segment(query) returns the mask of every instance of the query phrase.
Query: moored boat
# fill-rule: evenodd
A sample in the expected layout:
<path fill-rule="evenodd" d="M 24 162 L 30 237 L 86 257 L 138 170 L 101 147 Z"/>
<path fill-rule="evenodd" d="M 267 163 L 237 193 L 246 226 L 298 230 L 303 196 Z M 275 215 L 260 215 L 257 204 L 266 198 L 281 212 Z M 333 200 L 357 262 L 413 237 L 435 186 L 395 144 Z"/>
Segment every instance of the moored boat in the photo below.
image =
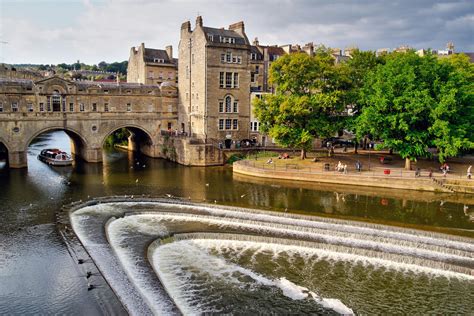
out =
<path fill-rule="evenodd" d="M 38 156 L 39 160 L 51 165 L 58 166 L 67 166 L 72 164 L 73 160 L 71 156 L 65 152 L 60 150 L 61 149 L 43 149 Z"/>

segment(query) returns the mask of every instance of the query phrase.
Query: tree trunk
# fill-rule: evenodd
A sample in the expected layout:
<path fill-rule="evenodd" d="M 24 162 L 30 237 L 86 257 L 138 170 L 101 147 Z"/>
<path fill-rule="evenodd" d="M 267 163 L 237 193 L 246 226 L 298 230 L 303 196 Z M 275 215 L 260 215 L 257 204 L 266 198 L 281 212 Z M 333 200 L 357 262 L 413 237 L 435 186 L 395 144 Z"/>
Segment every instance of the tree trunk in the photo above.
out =
<path fill-rule="evenodd" d="M 358 141 L 356 141 L 354 145 L 355 146 L 354 149 L 355 147 L 354 153 L 357 154 L 358 154 L 358 144 L 359 146 Z"/>
<path fill-rule="evenodd" d="M 389 149 L 389 155 L 392 155 L 393 153 L 393 149 Z"/>
<path fill-rule="evenodd" d="M 405 169 L 407 170 L 411 170 L 411 161 L 409 157 L 408 157 L 406 158 L 405 159 Z"/>
<path fill-rule="evenodd" d="M 304 160 L 306 157 L 306 150 L 305 149 L 301 149 L 301 160 Z"/>

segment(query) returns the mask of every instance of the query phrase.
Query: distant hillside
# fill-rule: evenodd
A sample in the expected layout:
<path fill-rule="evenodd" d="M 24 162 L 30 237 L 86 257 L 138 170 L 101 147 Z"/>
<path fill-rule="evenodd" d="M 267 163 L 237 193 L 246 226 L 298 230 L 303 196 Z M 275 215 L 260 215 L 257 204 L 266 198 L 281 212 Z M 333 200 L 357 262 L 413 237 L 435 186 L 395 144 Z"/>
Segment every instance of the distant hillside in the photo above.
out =
<path fill-rule="evenodd" d="M 76 63 L 70 64 L 63 63 L 55 65 L 53 64 L 14 64 L 10 66 L 17 68 L 23 68 L 34 69 L 43 71 L 48 70 L 53 70 L 58 73 L 74 70 L 78 70 L 99 71 L 110 72 L 114 73 L 118 72 L 122 75 L 126 75 L 127 71 L 128 61 L 108 63 L 107 64 L 104 60 L 96 65 L 88 65 L 77 61 Z"/>

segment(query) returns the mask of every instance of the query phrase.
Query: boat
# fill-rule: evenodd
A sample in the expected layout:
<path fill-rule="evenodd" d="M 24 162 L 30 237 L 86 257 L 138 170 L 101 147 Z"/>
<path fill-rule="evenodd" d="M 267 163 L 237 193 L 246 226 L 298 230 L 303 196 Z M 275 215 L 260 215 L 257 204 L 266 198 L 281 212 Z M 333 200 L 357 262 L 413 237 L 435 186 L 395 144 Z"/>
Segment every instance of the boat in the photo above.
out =
<path fill-rule="evenodd" d="M 65 152 L 60 150 L 61 149 L 43 149 L 38 156 L 38 159 L 50 165 L 57 166 L 68 166 L 72 164 L 73 160 L 71 156 Z"/>

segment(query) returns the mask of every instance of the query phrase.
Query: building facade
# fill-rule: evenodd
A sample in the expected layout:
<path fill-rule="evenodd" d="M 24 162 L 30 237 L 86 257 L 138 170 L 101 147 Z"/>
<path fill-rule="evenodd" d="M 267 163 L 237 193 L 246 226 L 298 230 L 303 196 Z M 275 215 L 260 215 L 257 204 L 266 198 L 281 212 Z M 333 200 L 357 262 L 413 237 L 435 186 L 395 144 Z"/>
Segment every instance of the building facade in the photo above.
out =
<path fill-rule="evenodd" d="M 178 80 L 177 73 L 178 62 L 176 58 L 173 58 L 173 51 L 172 46 L 167 46 L 165 50 L 146 48 L 143 42 L 138 48 L 132 47 L 130 50 L 130 55 L 127 70 L 127 82 L 132 83 L 140 83 L 148 85 L 159 84 L 166 82 L 177 84 Z"/>
<path fill-rule="evenodd" d="M 227 147 L 249 137 L 250 101 L 250 72 L 249 68 L 250 44 L 245 33 L 244 23 L 240 22 L 230 25 L 228 29 L 220 29 L 203 26 L 202 17 L 198 16 L 195 27 L 193 31 L 189 21 L 182 24 L 179 46 L 179 64 L 178 68 L 179 86 L 179 122 L 181 130 L 205 142 L 218 143 Z"/>

